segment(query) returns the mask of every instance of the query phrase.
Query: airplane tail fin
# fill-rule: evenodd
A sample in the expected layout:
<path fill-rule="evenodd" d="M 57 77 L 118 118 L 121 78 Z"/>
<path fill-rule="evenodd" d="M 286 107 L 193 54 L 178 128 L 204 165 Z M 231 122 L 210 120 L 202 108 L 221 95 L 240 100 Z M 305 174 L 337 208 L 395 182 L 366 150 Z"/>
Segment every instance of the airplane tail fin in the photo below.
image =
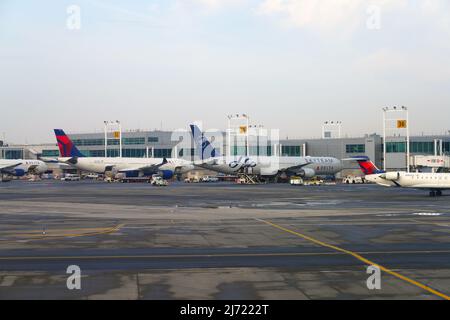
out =
<path fill-rule="evenodd" d="M 377 166 L 371 161 L 369 157 L 363 156 L 359 156 L 361 157 L 355 157 L 350 159 L 357 161 L 362 171 L 365 175 L 369 175 L 374 174 L 384 173 L 384 171 L 377 168 Z"/>
<path fill-rule="evenodd" d="M 205 137 L 203 133 L 197 125 L 193 124 L 190 125 L 190 126 L 193 139 L 194 139 L 195 147 L 199 152 L 199 157 L 200 155 L 201 160 L 209 159 L 210 158 L 218 157 L 219 155 L 217 151 L 212 145 L 209 140 Z"/>
<path fill-rule="evenodd" d="M 84 157 L 84 156 L 77 148 L 73 143 L 71 140 L 65 133 L 62 129 L 54 129 L 55 134 L 57 141 L 61 157 Z"/>

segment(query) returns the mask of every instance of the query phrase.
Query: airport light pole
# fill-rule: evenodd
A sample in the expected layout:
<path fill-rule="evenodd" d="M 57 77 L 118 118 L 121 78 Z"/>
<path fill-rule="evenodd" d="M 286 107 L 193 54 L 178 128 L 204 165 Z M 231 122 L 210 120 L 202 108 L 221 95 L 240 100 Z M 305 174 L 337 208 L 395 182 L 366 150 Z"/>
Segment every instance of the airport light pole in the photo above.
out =
<path fill-rule="evenodd" d="M 108 128 L 110 127 L 114 127 L 119 130 L 118 131 L 114 131 L 114 139 L 119 139 L 119 156 L 121 159 L 122 155 L 122 128 L 121 123 L 118 119 L 114 121 L 104 121 L 104 125 L 105 143 L 105 157 L 107 157 L 108 141 Z"/>
<path fill-rule="evenodd" d="M 322 138 L 325 139 L 333 138 L 333 132 L 336 133 L 337 131 L 337 137 L 334 138 L 341 138 L 342 125 L 342 121 L 325 121 L 322 126 Z M 327 135 L 328 134 L 331 136 L 327 137 Z"/>
<path fill-rule="evenodd" d="M 387 144 L 386 140 L 387 136 L 387 131 L 398 130 L 406 130 L 406 154 L 407 172 L 410 173 L 410 140 L 409 117 L 409 112 L 408 108 L 404 106 L 400 107 L 395 106 L 393 107 L 386 107 L 382 108 L 383 112 L 383 167 L 385 172 L 387 169 L 386 159 L 387 155 Z M 389 117 L 390 114 L 401 114 L 396 117 Z M 392 122 L 395 122 L 396 124 L 395 128 L 392 127 Z M 403 115 L 403 117 L 399 116 Z"/>
<path fill-rule="evenodd" d="M 231 156 L 231 134 L 234 129 L 235 133 L 235 135 L 242 134 L 242 132 L 244 132 L 246 141 L 246 155 L 249 156 L 249 116 L 245 114 L 233 114 L 227 116 L 228 120 L 228 156 L 232 157 Z M 242 119 L 245 119 L 245 124 L 243 127 L 242 124 L 237 127 L 232 126 L 232 121 L 242 121 Z"/>

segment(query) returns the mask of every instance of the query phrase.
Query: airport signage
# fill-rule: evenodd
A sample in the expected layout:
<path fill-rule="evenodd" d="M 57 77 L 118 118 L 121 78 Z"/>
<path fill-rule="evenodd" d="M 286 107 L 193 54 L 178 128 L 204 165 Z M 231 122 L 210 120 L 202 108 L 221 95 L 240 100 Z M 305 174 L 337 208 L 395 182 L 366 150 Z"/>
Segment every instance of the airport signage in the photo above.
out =
<path fill-rule="evenodd" d="M 407 127 L 407 121 L 405 120 L 397 120 L 397 128 L 400 129 L 406 129 Z"/>

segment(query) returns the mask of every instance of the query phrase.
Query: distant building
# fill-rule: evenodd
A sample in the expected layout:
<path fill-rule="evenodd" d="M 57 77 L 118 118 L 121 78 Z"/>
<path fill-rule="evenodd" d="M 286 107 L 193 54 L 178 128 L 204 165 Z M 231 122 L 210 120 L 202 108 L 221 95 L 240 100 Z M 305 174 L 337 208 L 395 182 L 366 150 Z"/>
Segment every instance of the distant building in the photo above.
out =
<path fill-rule="evenodd" d="M 277 155 L 290 157 L 307 156 L 328 156 L 343 159 L 358 156 L 367 156 L 375 162 L 378 167 L 383 168 L 383 140 L 380 135 L 372 134 L 357 138 L 293 139 L 283 139 L 276 144 L 265 146 L 262 153 L 261 148 L 250 147 L 250 156 L 262 155 Z M 184 137 L 176 131 L 135 131 L 123 132 L 122 141 L 122 157 L 155 157 L 160 158 L 165 157 L 182 158 L 190 160 L 195 158 L 196 152 L 193 146 L 181 148 L 178 142 Z M 59 157 L 59 151 L 56 143 L 49 144 L 19 145 L 0 146 L 0 158 L 11 159 L 35 159 L 39 157 Z M 450 155 L 450 134 L 440 136 L 412 136 L 410 146 L 411 156 L 417 156 Z M 73 141 L 84 155 L 92 157 L 105 157 L 105 142 L 103 133 L 88 133 L 86 134 L 68 134 Z M 387 139 L 386 161 L 388 170 L 405 170 L 407 165 L 406 154 L 406 143 L 404 137 L 392 137 Z M 108 157 L 119 157 L 119 140 L 108 139 L 108 144 L 106 153 Z M 245 147 L 232 149 L 232 155 L 246 155 Z M 345 169 L 349 171 L 358 169 L 354 162 L 345 162 Z M 223 153 L 228 148 L 225 143 L 218 151 Z M 227 134 L 223 133 L 224 141 Z"/>

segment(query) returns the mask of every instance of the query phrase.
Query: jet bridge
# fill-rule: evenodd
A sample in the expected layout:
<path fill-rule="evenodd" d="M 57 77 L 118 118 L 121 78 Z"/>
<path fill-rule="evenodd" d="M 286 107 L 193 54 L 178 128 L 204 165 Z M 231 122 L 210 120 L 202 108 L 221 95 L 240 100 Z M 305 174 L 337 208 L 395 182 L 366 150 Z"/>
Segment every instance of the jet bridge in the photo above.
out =
<path fill-rule="evenodd" d="M 428 156 L 418 155 L 416 156 L 412 156 L 411 162 L 413 167 L 417 169 L 422 168 L 431 168 L 435 170 L 440 169 L 446 168 L 450 168 L 450 156 Z"/>

